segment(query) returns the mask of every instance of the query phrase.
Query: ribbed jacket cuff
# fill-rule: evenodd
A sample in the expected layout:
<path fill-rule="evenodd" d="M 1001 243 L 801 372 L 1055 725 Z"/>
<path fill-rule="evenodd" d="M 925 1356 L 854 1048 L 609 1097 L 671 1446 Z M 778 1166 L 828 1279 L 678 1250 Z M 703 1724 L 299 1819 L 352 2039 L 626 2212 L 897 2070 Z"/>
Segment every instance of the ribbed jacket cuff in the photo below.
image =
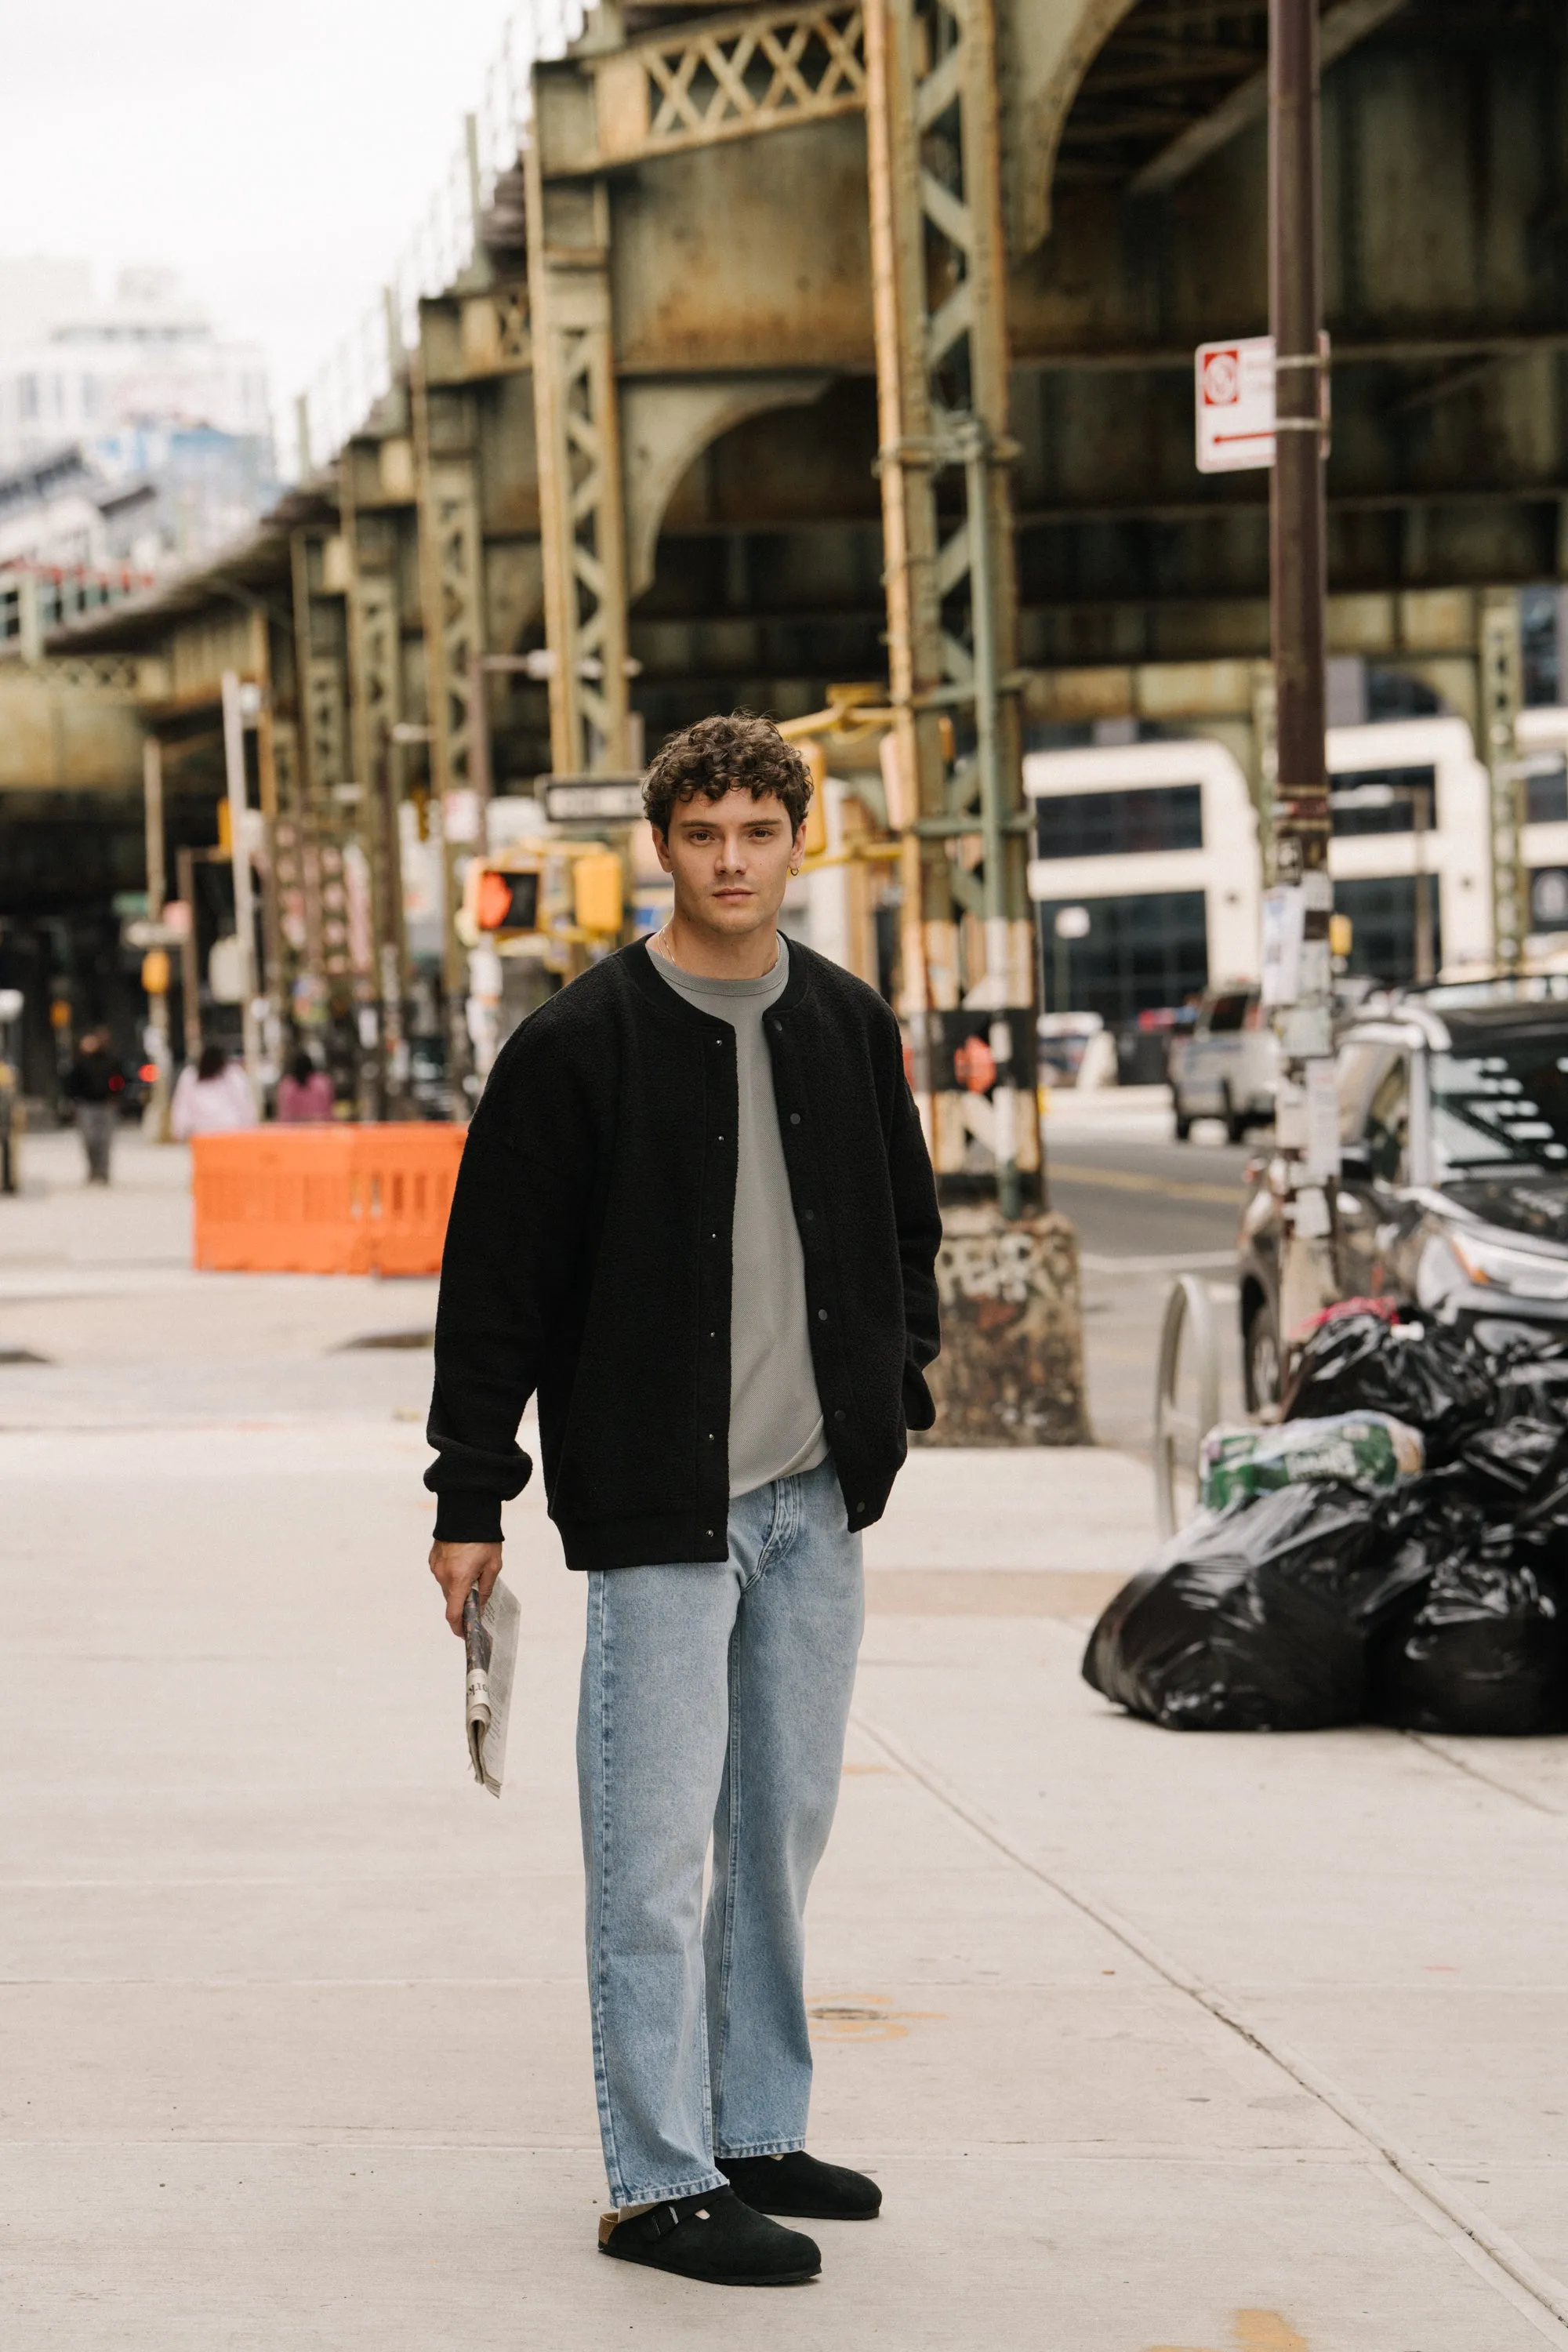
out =
<path fill-rule="evenodd" d="M 473 1490 L 458 1489 L 438 1493 L 434 1533 L 436 1541 L 487 1543 L 502 1541 L 501 1504 L 498 1496 Z"/>

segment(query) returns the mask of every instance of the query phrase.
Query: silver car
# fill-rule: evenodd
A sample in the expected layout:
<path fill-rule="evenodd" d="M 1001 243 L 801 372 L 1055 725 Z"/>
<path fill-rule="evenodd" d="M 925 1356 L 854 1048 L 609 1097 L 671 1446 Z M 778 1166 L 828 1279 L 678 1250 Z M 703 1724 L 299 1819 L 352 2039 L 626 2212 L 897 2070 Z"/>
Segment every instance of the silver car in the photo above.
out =
<path fill-rule="evenodd" d="M 1509 1328 L 1568 1343 L 1568 990 L 1556 981 L 1529 980 L 1434 987 L 1401 997 L 1387 1013 L 1353 1021 L 1342 1034 L 1338 1061 L 1342 1172 L 1331 1192 L 1335 1285 L 1339 1297 L 1389 1296 L 1468 1324 L 1494 1345 Z M 1240 1308 L 1247 1403 L 1255 1411 L 1278 1394 L 1280 1203 L 1268 1160 L 1254 1162 L 1239 1246 Z"/>
<path fill-rule="evenodd" d="M 1249 1127 L 1273 1121 L 1279 1061 L 1278 1042 L 1262 1010 L 1258 989 L 1253 984 L 1208 991 L 1202 999 L 1191 1033 L 1173 1043 L 1169 1069 L 1176 1140 L 1187 1141 L 1195 1118 L 1223 1118 L 1230 1142 L 1240 1143 Z"/>

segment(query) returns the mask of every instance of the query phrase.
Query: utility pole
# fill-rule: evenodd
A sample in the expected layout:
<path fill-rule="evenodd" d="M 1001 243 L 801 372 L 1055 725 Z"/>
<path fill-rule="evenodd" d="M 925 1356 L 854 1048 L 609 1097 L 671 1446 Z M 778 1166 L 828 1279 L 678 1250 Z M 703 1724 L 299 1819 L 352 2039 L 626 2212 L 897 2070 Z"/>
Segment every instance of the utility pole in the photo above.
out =
<path fill-rule="evenodd" d="M 220 683 L 235 908 L 237 976 L 241 997 L 243 1054 L 247 1076 L 258 1106 L 260 1101 L 260 1038 L 257 1013 L 257 979 L 255 966 L 255 909 L 244 716 L 239 677 L 235 671 L 224 671 Z"/>
<path fill-rule="evenodd" d="M 162 745 L 158 736 L 150 733 L 143 740 L 144 821 L 147 913 L 152 923 L 162 925 L 167 895 L 167 884 Z M 153 1042 L 153 1057 L 156 1071 L 153 1092 L 151 1130 L 154 1140 L 162 1143 L 170 1140 L 169 1125 L 171 1047 L 166 951 L 153 950 L 163 956 L 163 989 L 148 991 L 149 1027 Z"/>
<path fill-rule="evenodd" d="M 1265 992 L 1273 1008 L 1284 1060 L 1278 1122 L 1285 1229 L 1280 1298 L 1280 1341 L 1286 1346 L 1305 1319 L 1334 1295 L 1329 1184 L 1339 1170 L 1329 929 L 1333 899 L 1328 868 L 1330 821 L 1325 751 L 1325 414 L 1320 247 L 1319 24 L 1317 0 L 1270 0 L 1268 63 L 1270 323 L 1275 345 L 1277 437 L 1270 500 L 1271 602 L 1277 735 L 1273 887 L 1265 899 Z"/>
<path fill-rule="evenodd" d="M 1482 750 L 1489 770 L 1491 827 L 1494 960 L 1500 971 L 1516 975 L 1522 968 L 1529 921 L 1529 885 L 1522 855 L 1522 834 L 1526 817 L 1524 768 L 1517 753 L 1516 727 L 1522 701 L 1522 660 L 1518 592 L 1503 588 L 1484 594 L 1480 620 L 1479 677 Z"/>

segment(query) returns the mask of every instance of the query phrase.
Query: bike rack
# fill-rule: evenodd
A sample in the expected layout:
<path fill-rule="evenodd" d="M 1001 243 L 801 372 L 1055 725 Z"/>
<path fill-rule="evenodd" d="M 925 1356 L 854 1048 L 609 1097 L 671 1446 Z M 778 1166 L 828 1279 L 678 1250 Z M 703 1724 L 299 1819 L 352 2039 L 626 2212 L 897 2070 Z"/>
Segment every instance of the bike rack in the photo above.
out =
<path fill-rule="evenodd" d="M 1153 1448 L 1157 1527 L 1163 1540 L 1176 1533 L 1177 1525 L 1175 1483 L 1179 1468 L 1189 1468 L 1195 1482 L 1201 1440 L 1220 1418 L 1220 1371 L 1219 1344 L 1213 1303 L 1206 1283 L 1194 1275 L 1183 1275 L 1173 1283 L 1167 1297 L 1161 1329 L 1154 1398 Z M 1195 1388 L 1195 1412 L 1184 1409 L 1181 1394 L 1184 1374 Z"/>

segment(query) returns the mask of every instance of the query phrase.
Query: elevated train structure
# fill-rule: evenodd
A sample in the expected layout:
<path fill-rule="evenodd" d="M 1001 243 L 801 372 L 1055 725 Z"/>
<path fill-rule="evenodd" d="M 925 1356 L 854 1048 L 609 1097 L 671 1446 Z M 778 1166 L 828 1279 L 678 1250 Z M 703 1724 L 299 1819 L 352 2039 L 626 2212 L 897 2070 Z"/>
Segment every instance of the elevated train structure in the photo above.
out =
<path fill-rule="evenodd" d="M 0 670 L 0 970 L 44 1002 L 110 898 L 142 879 L 144 736 L 156 743 L 172 891 L 179 850 L 211 862 L 235 748 L 222 723 L 225 673 L 247 689 L 242 743 L 271 1019 L 322 1005 L 385 1058 L 422 1020 L 441 1031 L 454 1072 L 470 1051 L 459 867 L 483 845 L 487 800 L 531 795 L 540 774 L 629 776 L 666 731 L 707 709 L 742 705 L 799 719 L 848 680 L 881 721 L 832 732 L 827 756 L 867 825 L 898 843 L 873 874 L 875 971 L 904 1007 L 940 1165 L 955 1180 L 995 1146 L 1029 1188 L 1027 1021 L 1035 992 L 1023 756 L 1210 735 L 1267 813 L 1270 766 L 1267 478 L 1194 472 L 1191 354 L 1199 341 L 1266 328 L 1266 5 L 1236 0 L 872 0 L 719 10 L 633 0 L 595 9 L 568 56 L 537 64 L 517 163 L 476 201 L 472 257 L 395 338 L 391 388 L 244 545 L 201 571 L 54 632 Z M 1568 30 L 1550 0 L 1328 0 L 1322 10 L 1326 311 L 1333 348 L 1329 634 L 1369 709 L 1462 721 L 1489 771 L 1486 847 L 1500 872 L 1529 853 L 1516 707 L 1559 703 L 1556 583 L 1568 577 Z M 445 913 L 438 972 L 409 954 L 402 864 L 444 844 L 431 887 Z M 1001 1053 L 989 1129 L 951 1076 L 953 1042 L 984 1031 Z"/>

